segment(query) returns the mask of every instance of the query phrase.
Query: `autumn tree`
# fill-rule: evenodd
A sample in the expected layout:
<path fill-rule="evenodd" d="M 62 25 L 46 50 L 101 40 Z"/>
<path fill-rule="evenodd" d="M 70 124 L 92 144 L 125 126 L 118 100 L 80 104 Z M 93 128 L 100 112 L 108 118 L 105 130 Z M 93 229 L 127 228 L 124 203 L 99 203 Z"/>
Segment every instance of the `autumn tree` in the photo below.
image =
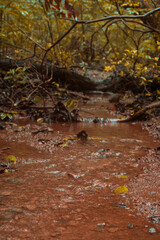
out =
<path fill-rule="evenodd" d="M 1 43 L 1 57 L 16 59 L 34 59 L 43 65 L 46 60 L 51 62 L 55 65 L 71 68 L 75 66 L 84 67 L 88 66 L 93 67 L 97 66 L 106 71 L 112 71 L 121 65 L 121 76 L 125 70 L 136 77 L 141 78 L 142 84 L 154 77 L 159 77 L 160 53 L 160 1 L 140 0 L 127 1 L 123 0 L 105 1 L 97 0 L 93 1 L 59 0 L 18 0 L 14 1 L 6 0 L 1 3 L 1 11 L 0 20 L 1 26 L 0 31 Z M 150 72 L 149 79 L 145 78 Z"/>

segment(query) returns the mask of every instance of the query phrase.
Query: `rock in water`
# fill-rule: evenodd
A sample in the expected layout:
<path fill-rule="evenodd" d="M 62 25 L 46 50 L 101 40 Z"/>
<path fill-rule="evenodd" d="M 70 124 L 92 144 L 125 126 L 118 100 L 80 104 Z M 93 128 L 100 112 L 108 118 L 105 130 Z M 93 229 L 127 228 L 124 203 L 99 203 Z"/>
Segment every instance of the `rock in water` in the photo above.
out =
<path fill-rule="evenodd" d="M 88 137 L 88 135 L 85 130 L 80 131 L 77 135 L 77 138 L 84 142 L 86 142 Z"/>

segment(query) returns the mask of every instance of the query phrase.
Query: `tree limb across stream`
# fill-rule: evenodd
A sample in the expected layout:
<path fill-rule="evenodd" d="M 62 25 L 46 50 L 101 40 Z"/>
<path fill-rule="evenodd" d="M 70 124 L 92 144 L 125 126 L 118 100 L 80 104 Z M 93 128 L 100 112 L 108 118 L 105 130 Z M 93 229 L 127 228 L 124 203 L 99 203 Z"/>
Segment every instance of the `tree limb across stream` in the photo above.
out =
<path fill-rule="evenodd" d="M 136 120 L 144 113 L 148 110 L 155 108 L 160 107 L 160 101 L 157 102 L 153 103 L 152 103 L 146 106 L 142 109 L 135 113 L 134 115 L 127 118 L 126 119 L 118 120 L 118 122 L 130 122 Z"/>

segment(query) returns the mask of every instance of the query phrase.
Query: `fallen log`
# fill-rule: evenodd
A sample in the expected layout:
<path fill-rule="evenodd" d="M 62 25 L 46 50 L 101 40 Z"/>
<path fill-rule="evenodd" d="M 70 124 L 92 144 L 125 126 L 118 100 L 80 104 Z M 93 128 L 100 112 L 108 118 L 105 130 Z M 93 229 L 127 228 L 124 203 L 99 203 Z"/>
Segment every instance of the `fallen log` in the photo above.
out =
<path fill-rule="evenodd" d="M 51 81 L 54 81 L 60 83 L 60 85 L 70 90 L 77 91 L 83 91 L 81 92 L 91 91 L 95 90 L 98 84 L 97 84 L 89 78 L 81 75 L 75 72 L 55 66 L 53 66 L 49 63 L 47 63 L 47 65 L 43 67 L 43 73 L 41 73 L 41 65 L 36 63 L 28 63 L 28 64 L 24 61 L 20 60 L 16 60 L 16 61 L 9 59 L 0 59 L 0 69 L 6 71 L 8 71 L 13 68 L 22 67 L 26 65 L 30 68 L 26 71 L 32 72 L 36 72 L 40 74 L 41 75 L 45 76 L 46 80 L 51 77 Z"/>

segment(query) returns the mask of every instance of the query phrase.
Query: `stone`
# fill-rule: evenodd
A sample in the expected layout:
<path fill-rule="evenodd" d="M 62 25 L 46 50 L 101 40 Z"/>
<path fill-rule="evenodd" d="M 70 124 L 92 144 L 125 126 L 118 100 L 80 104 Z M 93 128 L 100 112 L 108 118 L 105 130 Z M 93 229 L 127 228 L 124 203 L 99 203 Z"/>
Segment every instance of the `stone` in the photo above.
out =
<path fill-rule="evenodd" d="M 148 232 L 152 234 L 155 233 L 156 233 L 156 229 L 154 228 L 150 228 Z"/>
<path fill-rule="evenodd" d="M 157 130 L 160 131 L 160 124 L 158 127 L 157 125 Z"/>

